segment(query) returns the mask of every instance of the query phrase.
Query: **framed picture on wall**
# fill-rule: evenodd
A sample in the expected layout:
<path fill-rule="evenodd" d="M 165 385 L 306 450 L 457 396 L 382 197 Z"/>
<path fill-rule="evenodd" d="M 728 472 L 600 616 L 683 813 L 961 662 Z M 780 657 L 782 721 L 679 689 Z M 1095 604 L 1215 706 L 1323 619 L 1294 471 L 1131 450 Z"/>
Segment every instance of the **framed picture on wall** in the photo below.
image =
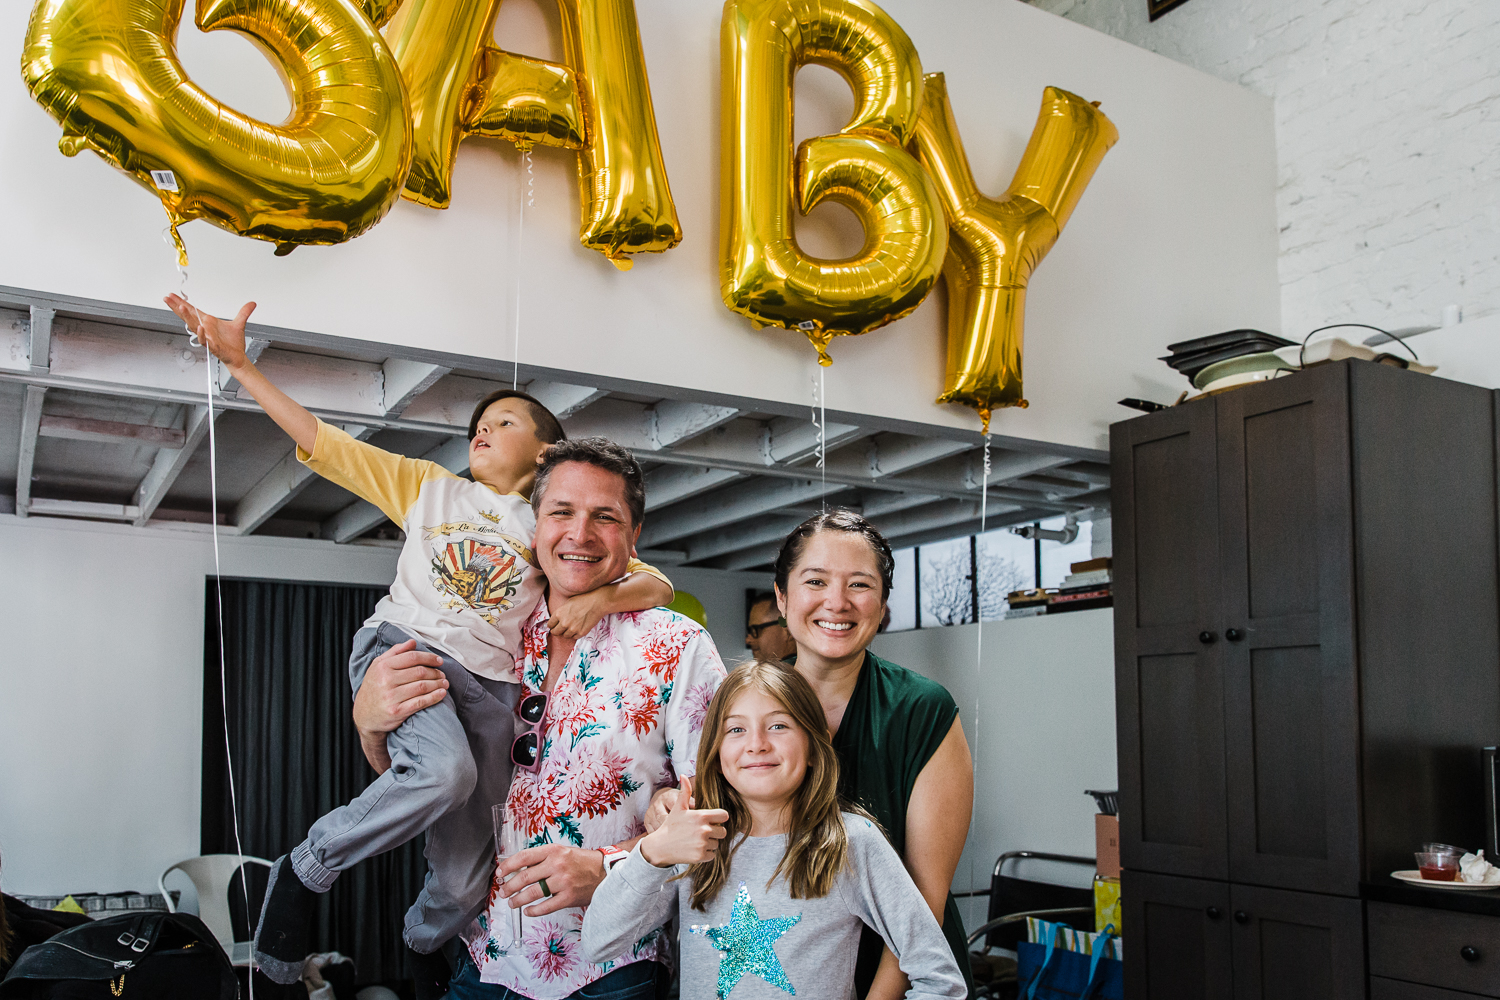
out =
<path fill-rule="evenodd" d="M 1185 0 L 1147 0 L 1149 15 L 1149 19 L 1153 21 L 1169 11 L 1187 1 Z"/>

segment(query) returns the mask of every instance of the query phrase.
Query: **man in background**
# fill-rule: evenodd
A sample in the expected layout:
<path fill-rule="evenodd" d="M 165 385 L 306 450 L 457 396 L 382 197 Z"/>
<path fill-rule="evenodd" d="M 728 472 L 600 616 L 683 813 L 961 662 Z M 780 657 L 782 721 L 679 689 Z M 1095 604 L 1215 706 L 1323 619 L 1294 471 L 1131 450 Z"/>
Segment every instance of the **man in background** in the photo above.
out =
<path fill-rule="evenodd" d="M 757 659 L 785 660 L 795 655 L 796 647 L 777 608 L 773 594 L 768 593 L 757 598 L 751 603 L 747 617 L 746 644 Z"/>

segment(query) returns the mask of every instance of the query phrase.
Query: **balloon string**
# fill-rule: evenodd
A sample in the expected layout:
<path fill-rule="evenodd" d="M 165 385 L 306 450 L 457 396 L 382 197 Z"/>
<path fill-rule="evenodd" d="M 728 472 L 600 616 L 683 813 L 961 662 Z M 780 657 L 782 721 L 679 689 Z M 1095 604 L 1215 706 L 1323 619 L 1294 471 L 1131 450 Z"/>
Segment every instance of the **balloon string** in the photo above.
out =
<path fill-rule="evenodd" d="M 515 270 L 516 276 L 513 363 L 513 391 L 519 388 L 519 364 L 521 325 L 521 303 L 522 291 L 521 268 L 521 256 L 524 245 L 524 224 L 526 208 L 534 205 L 534 172 L 531 152 L 529 146 L 522 151 L 527 177 L 526 192 L 519 204 L 516 243 Z"/>
<path fill-rule="evenodd" d="M 974 787 L 982 787 L 979 780 L 982 759 L 981 754 L 980 731 L 983 667 L 983 606 L 981 601 L 976 616 L 976 648 L 975 711 L 973 723 L 974 739 L 973 753 Z M 983 473 L 981 485 L 981 507 L 979 533 L 981 539 L 986 529 L 988 481 L 992 471 L 990 434 L 986 428 L 984 435 L 983 462 Z M 977 839 L 978 813 L 971 813 L 969 839 L 971 844 L 970 859 L 970 889 L 978 888 L 976 865 L 977 852 L 973 848 Z M 982 584 L 978 578 L 980 561 L 978 547 L 976 543 L 971 571 L 975 574 L 974 584 L 977 589 Z"/>
<path fill-rule="evenodd" d="M 246 926 L 254 930 L 250 907 L 250 892 L 245 876 L 245 858 L 240 831 L 227 698 L 227 658 L 223 624 L 222 569 L 219 533 L 217 523 L 218 494 L 217 489 L 217 451 L 214 412 L 215 397 L 218 389 L 217 360 L 210 351 L 205 358 L 206 390 L 210 476 L 210 519 L 215 569 L 216 606 L 220 677 L 221 707 L 223 721 L 225 754 L 233 834 L 244 896 Z M 179 276 L 179 296 L 196 312 L 187 293 L 189 274 L 179 254 L 176 265 Z M 191 347 L 206 347 L 195 328 L 184 321 L 184 329 L 189 333 Z M 162 235 L 169 247 L 178 248 L 167 229 Z M 249 1000 L 254 1000 L 254 979 L 252 969 L 248 990 Z"/>
<path fill-rule="evenodd" d="M 821 366 L 813 383 L 813 405 L 811 409 L 811 418 L 816 434 L 816 466 L 821 472 L 821 483 L 822 491 L 820 495 L 821 509 L 825 514 L 827 509 L 826 468 L 826 404 L 825 395 L 826 387 L 824 381 L 825 371 Z"/>

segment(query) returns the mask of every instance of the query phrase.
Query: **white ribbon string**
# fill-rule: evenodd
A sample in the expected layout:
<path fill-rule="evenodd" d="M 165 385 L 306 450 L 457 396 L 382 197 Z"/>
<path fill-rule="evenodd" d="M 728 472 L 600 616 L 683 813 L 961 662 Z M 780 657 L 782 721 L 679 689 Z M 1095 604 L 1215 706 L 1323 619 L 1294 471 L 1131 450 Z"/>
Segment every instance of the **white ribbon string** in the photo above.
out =
<path fill-rule="evenodd" d="M 513 363 L 513 390 L 517 390 L 519 385 L 519 360 L 521 329 L 522 269 L 521 265 L 524 246 L 524 224 L 526 208 L 534 205 L 534 172 L 531 152 L 529 147 L 523 150 L 523 159 L 527 175 L 526 192 L 519 204 L 514 257 L 515 285 L 515 301 Z"/>
<path fill-rule="evenodd" d="M 821 472 L 821 488 L 820 500 L 822 512 L 826 513 L 827 508 L 826 469 L 826 392 L 825 375 L 826 369 L 819 365 L 817 372 L 817 378 L 813 383 L 813 405 L 811 411 L 811 420 L 816 432 L 816 466 Z"/>
<path fill-rule="evenodd" d="M 241 838 L 228 715 L 227 682 L 227 660 L 222 608 L 222 572 L 220 544 L 217 522 L 217 453 L 214 414 L 214 404 L 218 389 L 217 360 L 209 351 L 205 359 L 208 438 L 210 456 L 210 519 L 215 569 L 217 632 L 219 652 L 221 707 L 223 722 L 225 755 L 233 831 L 244 900 L 246 925 L 253 938 L 256 928 L 252 920 L 250 901 L 250 888 L 245 873 L 245 857 Z M 176 266 L 180 277 L 178 294 L 197 315 L 197 310 L 188 297 L 188 271 L 178 259 Z M 202 341 L 198 329 L 184 321 L 192 347 L 207 347 Z M 252 961 L 248 992 L 249 1000 L 254 1000 L 254 982 Z M 169 246 L 175 248 L 168 231 L 164 230 L 163 235 Z"/>
<path fill-rule="evenodd" d="M 976 616 L 976 648 L 975 709 L 973 722 L 974 742 L 972 753 L 974 786 L 976 790 L 981 788 L 980 780 L 981 750 L 980 736 L 983 666 L 983 605 L 981 596 Z M 986 528 L 988 481 L 992 471 L 990 434 L 986 429 L 984 437 L 983 460 L 983 473 L 981 483 L 981 510 L 979 534 L 982 539 Z M 972 813 L 969 835 L 970 845 L 970 888 L 978 890 L 976 862 L 978 852 L 976 840 L 978 817 L 977 811 Z M 974 585 L 977 589 L 982 584 L 979 578 L 980 556 L 977 543 L 974 552 L 972 571 L 975 575 Z"/>

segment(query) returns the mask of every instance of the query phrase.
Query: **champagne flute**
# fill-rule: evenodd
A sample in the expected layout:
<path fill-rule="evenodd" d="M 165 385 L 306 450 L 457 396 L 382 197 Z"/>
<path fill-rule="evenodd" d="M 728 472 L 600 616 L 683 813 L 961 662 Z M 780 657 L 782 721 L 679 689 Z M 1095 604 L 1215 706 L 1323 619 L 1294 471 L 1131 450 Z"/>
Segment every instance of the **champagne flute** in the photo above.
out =
<path fill-rule="evenodd" d="M 507 803 L 500 803 L 492 806 L 492 815 L 497 864 L 508 856 L 517 852 L 523 848 L 522 839 L 514 824 L 510 820 Z M 511 908 L 509 902 L 502 900 L 502 907 L 509 912 L 509 940 L 503 940 L 495 927 L 491 927 L 491 931 L 504 949 L 520 945 L 523 933 L 521 908 Z M 514 876 L 513 872 L 505 881 Z"/>

